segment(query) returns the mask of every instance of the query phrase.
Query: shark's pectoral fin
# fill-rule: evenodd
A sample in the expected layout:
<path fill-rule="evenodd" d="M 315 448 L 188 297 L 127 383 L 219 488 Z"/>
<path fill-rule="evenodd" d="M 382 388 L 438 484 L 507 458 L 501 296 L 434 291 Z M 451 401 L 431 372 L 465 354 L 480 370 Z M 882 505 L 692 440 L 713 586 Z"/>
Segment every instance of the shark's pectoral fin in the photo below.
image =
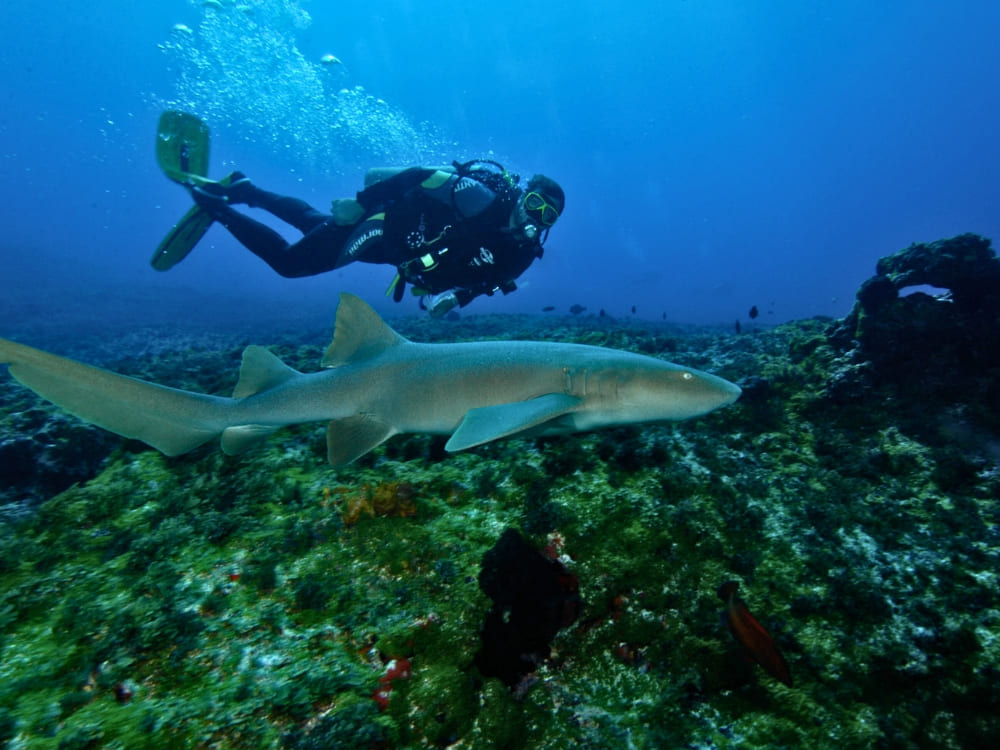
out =
<path fill-rule="evenodd" d="M 363 415 L 358 415 L 330 421 L 327 428 L 328 461 L 333 466 L 340 466 L 348 464 L 373 449 L 396 433 L 395 429 L 385 423 Z"/>
<path fill-rule="evenodd" d="M 469 410 L 444 447 L 449 451 L 457 451 L 504 437 L 533 428 L 576 409 L 583 400 L 578 397 L 559 393 L 545 395 L 530 400 L 478 408 Z"/>
<path fill-rule="evenodd" d="M 222 432 L 220 443 L 223 450 L 227 455 L 240 455 L 264 443 L 277 428 L 270 425 L 240 425 L 227 428 Z"/>

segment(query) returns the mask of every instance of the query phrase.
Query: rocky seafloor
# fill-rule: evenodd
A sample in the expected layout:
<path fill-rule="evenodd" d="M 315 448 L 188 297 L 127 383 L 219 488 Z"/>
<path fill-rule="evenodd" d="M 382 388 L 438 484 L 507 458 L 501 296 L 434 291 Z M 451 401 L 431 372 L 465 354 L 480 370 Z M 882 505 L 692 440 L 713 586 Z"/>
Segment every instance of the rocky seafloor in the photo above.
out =
<path fill-rule="evenodd" d="M 227 458 L 214 445 L 175 459 L 69 418 L 2 375 L 0 395 L 0 738 L 10 748 L 968 748 L 1000 744 L 1000 271 L 988 241 L 967 234 L 884 257 L 849 317 L 730 331 L 690 329 L 597 317 L 483 316 L 451 322 L 390 321 L 416 341 L 524 338 L 597 344 L 650 354 L 715 372 L 745 387 L 737 404 L 691 422 L 612 429 L 562 438 L 513 439 L 450 455 L 438 436 L 399 436 L 345 469 L 328 467 L 322 427 L 306 425 L 281 431 L 254 453 Z M 235 383 L 244 334 L 187 335 L 173 330 L 143 345 L 22 340 L 147 380 L 224 395 Z M 736 580 L 741 596 L 785 656 L 791 686 L 758 667 L 727 629 L 717 588 Z M 293 367 L 315 370 L 330 331 L 316 329 L 264 341 Z M 521 660 L 517 670 L 498 668 L 481 634 L 500 630 Z M 546 594 L 498 594 L 499 588 L 549 576 L 555 581 Z M 496 551 L 525 546 L 528 567 L 503 568 Z M 549 630 L 541 641 L 517 632 L 523 624 Z M 926 283 L 948 294 L 899 294 Z"/>

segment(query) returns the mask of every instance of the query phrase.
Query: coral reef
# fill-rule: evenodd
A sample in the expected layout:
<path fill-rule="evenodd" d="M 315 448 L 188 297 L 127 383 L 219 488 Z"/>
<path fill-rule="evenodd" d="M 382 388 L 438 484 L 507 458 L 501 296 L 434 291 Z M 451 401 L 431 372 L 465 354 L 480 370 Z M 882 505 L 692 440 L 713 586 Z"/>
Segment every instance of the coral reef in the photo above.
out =
<path fill-rule="evenodd" d="M 915 247 L 884 260 L 845 321 L 809 320 L 741 334 L 585 317 L 488 316 L 448 322 L 392 321 L 413 339 L 533 338 L 601 344 L 661 355 L 742 382 L 745 395 L 736 405 L 689 423 L 616 429 L 561 438 L 509 440 L 450 456 L 439 436 L 398 436 L 346 469 L 326 468 L 322 428 L 307 426 L 281 431 L 256 452 L 229 458 L 212 447 L 174 460 L 54 414 L 7 381 L 0 396 L 0 446 L 20 445 L 40 431 L 68 447 L 26 470 L 38 451 L 5 465 L 4 498 L 18 507 L 0 517 L 0 742 L 14 748 L 100 748 L 678 747 L 945 748 L 989 746 L 1000 742 L 1000 579 L 1000 407 L 997 403 L 996 283 L 988 282 L 996 262 L 984 240 L 968 236 Z M 480 587 L 484 557 L 512 527 L 579 581 L 580 619 L 555 633 L 547 658 L 513 688 L 477 668 L 483 624 L 493 604 Z M 145 352 L 100 351 L 118 370 L 222 394 L 244 338 L 208 350 L 172 337 L 173 346 Z M 715 591 L 733 580 L 787 662 L 794 688 L 735 655 Z M 284 359 L 304 369 L 319 360 L 328 329 L 273 340 Z M 927 282 L 951 290 L 953 302 L 899 290 Z"/>

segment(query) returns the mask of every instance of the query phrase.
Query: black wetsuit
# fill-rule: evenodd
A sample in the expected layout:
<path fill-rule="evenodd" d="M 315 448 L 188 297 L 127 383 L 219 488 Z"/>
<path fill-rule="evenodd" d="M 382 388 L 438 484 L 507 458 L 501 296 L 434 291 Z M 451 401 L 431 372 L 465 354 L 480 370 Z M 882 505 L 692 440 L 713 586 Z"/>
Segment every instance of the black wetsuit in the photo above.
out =
<path fill-rule="evenodd" d="M 495 191 L 476 178 L 414 167 L 362 190 L 357 197 L 364 210 L 360 221 L 346 226 L 302 201 L 249 186 L 244 192 L 248 205 L 265 210 L 303 233 L 302 239 L 290 244 L 275 230 L 234 210 L 226 203 L 201 204 L 243 244 L 285 278 L 315 275 L 358 261 L 397 266 L 401 279 L 432 295 L 453 289 L 462 306 L 477 296 L 515 289 L 514 281 L 541 253 L 541 242 L 511 228 L 510 215 L 521 190 Z M 402 285 L 398 286 L 396 298 L 401 298 Z"/>

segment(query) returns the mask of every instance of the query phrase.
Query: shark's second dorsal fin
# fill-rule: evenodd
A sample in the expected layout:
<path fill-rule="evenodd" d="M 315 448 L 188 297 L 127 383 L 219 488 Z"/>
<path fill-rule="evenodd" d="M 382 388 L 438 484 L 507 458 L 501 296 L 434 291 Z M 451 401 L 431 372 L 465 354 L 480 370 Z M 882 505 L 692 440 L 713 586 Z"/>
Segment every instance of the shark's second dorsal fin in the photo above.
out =
<path fill-rule="evenodd" d="M 406 338 L 402 336 L 389 327 L 369 305 L 359 298 L 349 293 L 341 293 L 336 320 L 334 338 L 321 360 L 321 366 L 325 368 L 337 367 L 354 362 L 364 361 L 379 354 L 392 346 L 407 342 Z"/>
<path fill-rule="evenodd" d="M 264 347 L 251 345 L 244 350 L 240 372 L 239 379 L 233 393 L 233 398 L 244 398 L 269 389 L 302 374 L 282 362 L 279 358 Z"/>

